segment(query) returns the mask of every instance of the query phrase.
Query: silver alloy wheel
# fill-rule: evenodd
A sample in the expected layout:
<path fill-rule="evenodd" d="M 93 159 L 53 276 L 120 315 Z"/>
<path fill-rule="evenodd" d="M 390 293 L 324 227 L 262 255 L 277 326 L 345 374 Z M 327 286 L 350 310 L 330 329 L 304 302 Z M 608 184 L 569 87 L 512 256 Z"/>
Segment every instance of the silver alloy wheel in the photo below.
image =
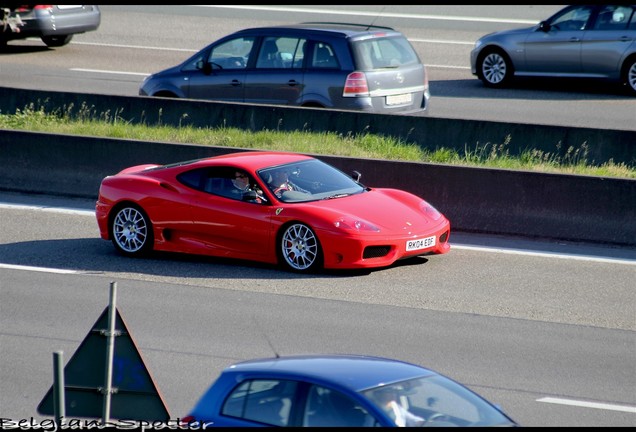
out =
<path fill-rule="evenodd" d="M 113 221 L 113 240 L 118 248 L 124 252 L 130 254 L 141 252 L 146 246 L 148 239 L 148 234 L 149 226 L 144 214 L 134 207 L 125 207 L 118 211 Z"/>
<path fill-rule="evenodd" d="M 627 71 L 627 84 L 629 87 L 632 94 L 636 93 L 636 61 L 632 59 L 632 63 Z"/>
<path fill-rule="evenodd" d="M 309 227 L 303 224 L 296 223 L 286 228 L 281 239 L 281 253 L 286 264 L 294 270 L 309 270 L 314 266 L 319 258 L 319 245 L 317 237 Z"/>
<path fill-rule="evenodd" d="M 494 52 L 487 55 L 483 60 L 481 68 L 484 79 L 491 84 L 500 84 L 506 79 L 506 75 L 508 72 L 507 64 L 505 58 L 501 54 Z"/>

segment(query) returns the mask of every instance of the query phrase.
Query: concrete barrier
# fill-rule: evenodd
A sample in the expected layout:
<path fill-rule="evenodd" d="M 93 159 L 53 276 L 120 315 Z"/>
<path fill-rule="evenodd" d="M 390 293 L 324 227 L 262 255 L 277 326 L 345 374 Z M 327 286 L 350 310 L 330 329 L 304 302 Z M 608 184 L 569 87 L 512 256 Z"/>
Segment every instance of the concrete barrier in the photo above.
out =
<path fill-rule="evenodd" d="M 610 160 L 634 166 L 636 162 L 636 131 L 568 127 L 410 116 L 266 105 L 261 105 L 133 96 L 120 96 L 18 89 L 0 87 L 0 113 L 12 114 L 31 105 L 49 112 L 58 111 L 73 115 L 93 115 L 110 118 L 120 117 L 122 121 L 133 123 L 177 125 L 190 125 L 198 127 L 234 127 L 256 131 L 265 129 L 286 131 L 303 130 L 316 132 L 331 131 L 347 136 L 369 133 L 393 137 L 429 150 L 441 148 L 454 149 L 462 156 L 466 150 L 477 153 L 480 148 L 504 145 L 508 154 L 517 155 L 529 149 L 564 158 L 569 154 L 578 151 L 578 158 L 584 158 L 591 164 L 602 164 Z"/>
<path fill-rule="evenodd" d="M 362 182 L 369 186 L 394 187 L 410 191 L 426 199 L 449 218 L 453 230 L 471 232 L 546 238 L 558 240 L 592 242 L 636 247 L 636 180 L 527 172 L 418 163 L 313 155 L 347 172 L 358 170 L 363 174 Z M 96 198 L 101 179 L 128 166 L 143 163 L 167 163 L 223 154 L 244 149 L 149 142 L 4 130 L 0 130 L 0 189 L 21 192 Z"/>

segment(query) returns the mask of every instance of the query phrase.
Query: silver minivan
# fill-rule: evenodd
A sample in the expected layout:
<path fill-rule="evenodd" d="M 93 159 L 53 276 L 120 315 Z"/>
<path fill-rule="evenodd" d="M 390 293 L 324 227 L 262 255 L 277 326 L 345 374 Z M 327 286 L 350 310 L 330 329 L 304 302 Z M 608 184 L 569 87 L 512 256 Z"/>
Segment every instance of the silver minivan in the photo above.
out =
<path fill-rule="evenodd" d="M 244 29 L 224 37 L 201 50 L 182 63 L 146 77 L 140 86 L 139 96 L 168 97 L 351 110 L 379 113 L 412 114 L 423 114 L 427 112 L 430 97 L 427 70 L 410 43 L 402 33 L 391 28 L 337 23 L 304 23 L 291 25 Z"/>

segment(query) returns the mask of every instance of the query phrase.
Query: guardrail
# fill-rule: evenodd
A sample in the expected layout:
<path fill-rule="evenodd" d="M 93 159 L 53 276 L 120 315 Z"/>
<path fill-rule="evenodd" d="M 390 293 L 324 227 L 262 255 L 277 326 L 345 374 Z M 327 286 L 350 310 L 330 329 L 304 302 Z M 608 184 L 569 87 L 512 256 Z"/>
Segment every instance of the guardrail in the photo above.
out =
<path fill-rule="evenodd" d="M 92 114 L 111 118 L 120 117 L 124 122 L 134 123 L 174 125 L 190 125 L 198 127 L 233 127 L 257 131 L 265 129 L 286 131 L 301 130 L 317 132 L 331 131 L 345 136 L 369 133 L 393 137 L 432 150 L 439 148 L 455 149 L 461 156 L 468 150 L 474 154 L 482 149 L 503 145 L 509 154 L 517 155 L 529 149 L 534 149 L 546 154 L 567 158 L 571 154 L 578 152 L 577 158 L 585 157 L 589 163 L 599 165 L 611 160 L 616 163 L 636 165 L 636 131 L 568 127 L 441 118 L 368 113 L 336 110 L 236 103 L 224 103 L 198 100 L 106 95 L 19 89 L 0 87 L 0 113 L 11 114 L 32 104 L 36 109 L 42 108 L 47 111 L 61 111 L 70 115 Z"/>

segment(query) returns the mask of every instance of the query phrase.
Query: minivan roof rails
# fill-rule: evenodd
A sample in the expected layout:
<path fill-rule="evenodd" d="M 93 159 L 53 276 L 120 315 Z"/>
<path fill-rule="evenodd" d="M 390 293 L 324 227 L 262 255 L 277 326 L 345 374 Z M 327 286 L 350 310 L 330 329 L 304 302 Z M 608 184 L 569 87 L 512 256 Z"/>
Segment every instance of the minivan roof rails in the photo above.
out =
<path fill-rule="evenodd" d="M 395 30 L 394 28 L 386 26 L 373 25 L 365 24 L 352 23 L 340 22 L 321 22 L 317 21 L 319 22 L 302 22 L 302 24 L 317 24 L 334 25 L 351 26 L 360 27 L 368 29 L 374 29 Z"/>

